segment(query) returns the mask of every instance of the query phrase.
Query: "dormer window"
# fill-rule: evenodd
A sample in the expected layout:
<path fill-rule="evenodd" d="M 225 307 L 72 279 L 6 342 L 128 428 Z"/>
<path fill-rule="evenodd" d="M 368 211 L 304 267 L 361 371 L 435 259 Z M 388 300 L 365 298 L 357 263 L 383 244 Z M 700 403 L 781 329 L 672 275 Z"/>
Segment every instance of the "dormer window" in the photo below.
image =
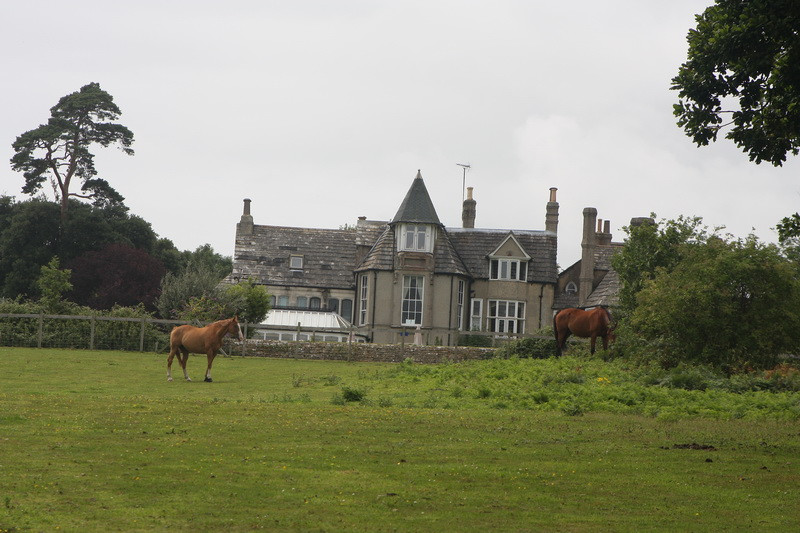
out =
<path fill-rule="evenodd" d="M 432 252 L 433 247 L 432 230 L 432 225 L 416 224 L 402 224 L 398 246 L 399 250 L 404 251 L 411 251 Z"/>
<path fill-rule="evenodd" d="M 303 270 L 303 256 L 299 255 L 290 256 L 289 266 L 290 270 Z"/>
<path fill-rule="evenodd" d="M 495 280 L 502 280 L 523 281 L 527 281 L 527 261 L 516 259 L 490 259 L 490 279 Z"/>

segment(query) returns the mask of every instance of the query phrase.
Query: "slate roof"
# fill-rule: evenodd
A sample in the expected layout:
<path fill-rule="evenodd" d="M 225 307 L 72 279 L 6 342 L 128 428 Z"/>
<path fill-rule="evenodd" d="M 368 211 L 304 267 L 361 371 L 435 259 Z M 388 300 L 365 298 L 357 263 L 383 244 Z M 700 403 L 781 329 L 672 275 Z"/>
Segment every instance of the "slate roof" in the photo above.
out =
<path fill-rule="evenodd" d="M 401 222 L 422 223 L 442 225 L 437 215 L 431 199 L 423 180 L 420 171 L 417 175 L 408 191 L 395 216 L 391 222 L 396 223 Z"/>
<path fill-rule="evenodd" d="M 229 278 L 254 279 L 260 282 L 275 285 L 351 289 L 355 287 L 353 272 L 355 265 L 356 240 L 359 231 L 351 230 L 317 229 L 259 225 L 254 225 L 252 235 L 243 235 L 237 234 L 234 257 L 234 269 Z M 289 269 L 289 258 L 293 255 L 303 255 L 303 271 L 294 271 Z"/>
<path fill-rule="evenodd" d="M 555 283 L 557 279 L 556 253 L 557 241 L 556 234 L 548 231 L 520 230 L 505 230 L 462 228 L 448 228 L 447 231 L 456 250 L 473 277 L 477 279 L 489 279 L 489 262 L 487 256 L 505 241 L 509 234 L 513 234 L 520 245 L 531 258 L 528 270 L 528 281 L 533 282 Z"/>
<path fill-rule="evenodd" d="M 395 266 L 394 260 L 395 256 L 395 230 L 396 226 L 392 224 L 386 228 L 362 262 L 357 266 L 356 271 L 375 270 L 393 270 Z M 434 246 L 434 272 L 439 273 L 459 274 L 469 276 L 469 271 L 451 242 L 444 228 L 438 228 Z"/>

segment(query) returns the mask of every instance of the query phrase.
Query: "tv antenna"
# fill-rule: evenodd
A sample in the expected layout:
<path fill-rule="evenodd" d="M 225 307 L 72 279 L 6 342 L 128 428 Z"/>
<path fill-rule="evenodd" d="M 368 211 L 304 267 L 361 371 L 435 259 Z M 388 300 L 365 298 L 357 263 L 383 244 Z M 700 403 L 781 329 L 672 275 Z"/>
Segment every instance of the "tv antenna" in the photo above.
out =
<path fill-rule="evenodd" d="M 471 164 L 458 164 L 456 165 L 462 167 L 463 171 L 462 186 L 462 203 L 464 202 L 465 198 L 465 187 L 466 171 L 471 168 Z"/>

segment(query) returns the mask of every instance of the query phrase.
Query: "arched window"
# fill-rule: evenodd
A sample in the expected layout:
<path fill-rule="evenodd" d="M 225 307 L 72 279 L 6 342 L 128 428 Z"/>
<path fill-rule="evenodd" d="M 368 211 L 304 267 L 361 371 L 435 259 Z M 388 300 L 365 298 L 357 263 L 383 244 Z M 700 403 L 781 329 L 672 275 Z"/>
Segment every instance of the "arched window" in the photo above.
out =
<path fill-rule="evenodd" d="M 311 297 L 309 301 L 310 305 L 310 309 L 314 309 L 316 310 L 320 309 L 321 305 L 321 299 L 318 297 Z"/>
<path fill-rule="evenodd" d="M 353 311 L 353 302 L 350 298 L 341 300 L 341 305 L 340 316 L 349 322 L 353 321 L 352 313 Z"/>
<path fill-rule="evenodd" d="M 577 293 L 577 287 L 575 283 L 571 281 L 566 285 L 565 289 L 565 293 L 569 295 L 572 295 Z"/>
<path fill-rule="evenodd" d="M 339 300 L 336 298 L 329 298 L 328 300 L 327 307 L 329 311 L 332 311 L 338 313 L 339 311 Z"/>
<path fill-rule="evenodd" d="M 298 296 L 296 300 L 296 306 L 299 308 L 308 308 L 308 298 L 304 296 Z"/>

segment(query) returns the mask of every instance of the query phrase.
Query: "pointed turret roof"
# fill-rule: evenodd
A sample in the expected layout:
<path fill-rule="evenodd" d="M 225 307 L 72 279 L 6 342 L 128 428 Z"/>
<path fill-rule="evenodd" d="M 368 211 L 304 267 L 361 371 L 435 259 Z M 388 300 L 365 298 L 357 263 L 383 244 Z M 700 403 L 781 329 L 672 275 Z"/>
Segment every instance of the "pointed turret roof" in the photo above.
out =
<path fill-rule="evenodd" d="M 419 170 L 418 173 L 406 195 L 400 207 L 391 222 L 392 224 L 401 222 L 422 223 L 442 225 L 438 217 Z"/>

